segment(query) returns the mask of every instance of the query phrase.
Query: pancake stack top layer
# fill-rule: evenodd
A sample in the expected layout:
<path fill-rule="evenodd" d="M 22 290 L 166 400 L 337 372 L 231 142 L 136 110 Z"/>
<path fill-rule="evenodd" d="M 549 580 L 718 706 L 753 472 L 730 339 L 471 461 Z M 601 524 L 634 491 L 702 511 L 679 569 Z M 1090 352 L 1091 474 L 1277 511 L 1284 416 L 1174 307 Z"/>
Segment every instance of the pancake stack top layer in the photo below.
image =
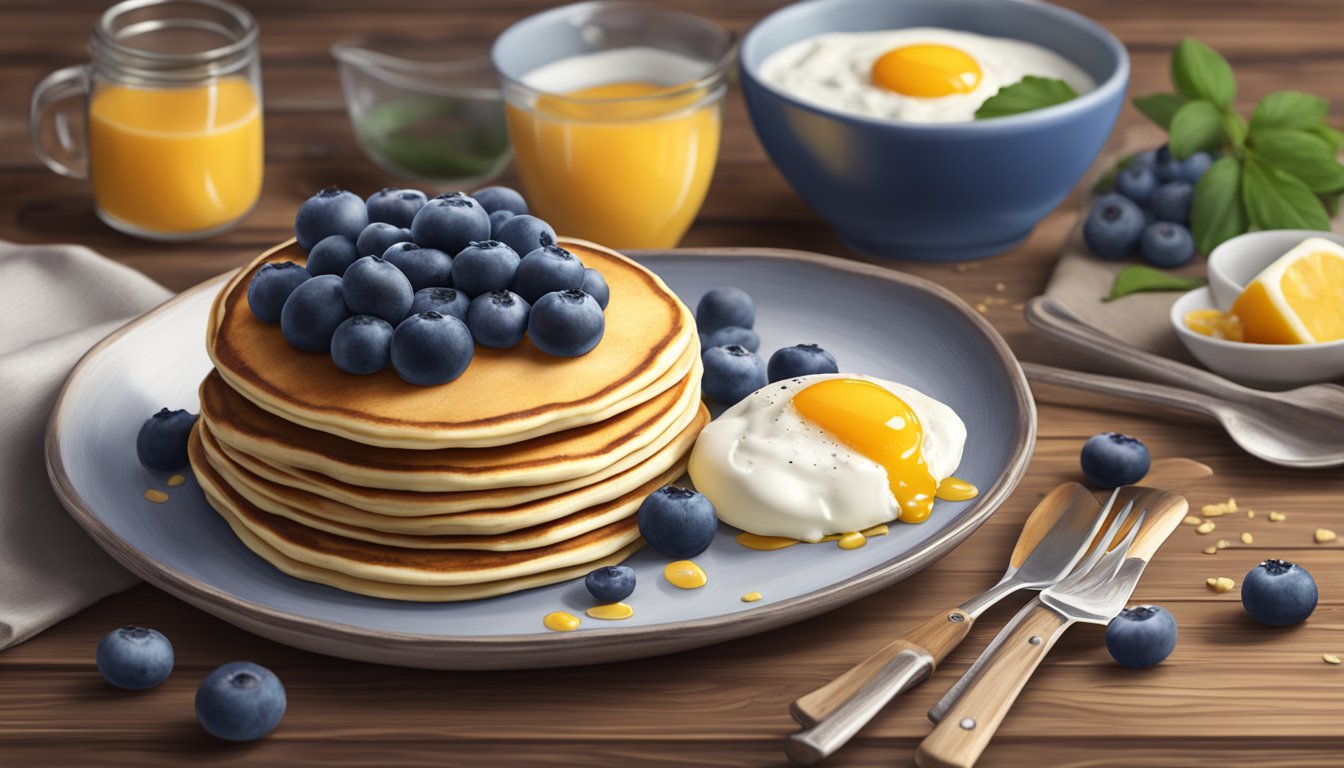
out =
<path fill-rule="evenodd" d="M 190 444 L 191 462 L 208 500 L 249 548 L 287 574 L 363 594 L 400 599 L 437 601 L 479 598 L 579 577 L 595 566 L 618 562 L 641 545 L 634 515 L 645 495 L 682 475 L 691 445 L 709 417 L 700 402 L 699 346 L 690 313 L 656 276 L 615 253 L 587 243 L 563 241 L 586 265 L 601 270 L 611 289 L 604 339 L 590 354 L 575 358 L 547 357 L 525 341 L 509 351 L 478 348 L 465 374 L 446 385 L 424 387 L 408 384 L 388 370 L 367 377 L 344 374 L 324 354 L 299 352 L 285 343 L 277 326 L 260 323 L 247 307 L 246 290 L 252 277 L 267 261 L 305 261 L 303 252 L 290 243 L 264 254 L 230 281 L 216 298 L 207 332 L 207 347 L 216 367 L 201 386 L 201 417 Z"/>

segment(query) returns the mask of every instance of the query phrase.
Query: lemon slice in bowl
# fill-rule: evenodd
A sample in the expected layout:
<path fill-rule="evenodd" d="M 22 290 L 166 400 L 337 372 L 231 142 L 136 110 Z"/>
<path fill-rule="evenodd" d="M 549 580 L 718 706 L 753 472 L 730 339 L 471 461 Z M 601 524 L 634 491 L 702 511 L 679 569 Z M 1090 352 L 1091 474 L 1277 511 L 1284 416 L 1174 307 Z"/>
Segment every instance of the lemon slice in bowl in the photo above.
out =
<path fill-rule="evenodd" d="M 1231 312 L 1241 320 L 1245 342 L 1269 344 L 1299 344 L 1325 342 L 1344 339 L 1344 247 L 1322 238 L 1309 238 L 1289 251 L 1264 270 L 1250 283 L 1233 304 Z"/>

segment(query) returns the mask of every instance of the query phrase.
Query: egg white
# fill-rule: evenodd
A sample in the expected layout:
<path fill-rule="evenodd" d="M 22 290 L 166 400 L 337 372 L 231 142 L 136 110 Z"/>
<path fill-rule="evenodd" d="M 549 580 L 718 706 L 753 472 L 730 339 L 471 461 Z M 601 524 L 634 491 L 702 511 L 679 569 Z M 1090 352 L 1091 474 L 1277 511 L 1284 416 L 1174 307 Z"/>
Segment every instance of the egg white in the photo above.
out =
<path fill-rule="evenodd" d="M 690 457 L 689 471 L 696 488 L 713 503 L 721 521 L 755 534 L 817 540 L 829 534 L 861 530 L 897 519 L 900 509 L 890 490 L 887 472 L 882 466 L 857 453 L 808 420 L 792 404 L 793 393 L 825 379 L 860 379 L 880 385 L 906 402 L 919 418 L 924 431 L 923 455 L 936 481 L 950 477 L 960 462 L 967 435 L 964 423 L 950 407 L 906 385 L 872 377 L 847 374 L 827 374 L 802 377 L 765 386 L 726 411 L 702 431 Z"/>

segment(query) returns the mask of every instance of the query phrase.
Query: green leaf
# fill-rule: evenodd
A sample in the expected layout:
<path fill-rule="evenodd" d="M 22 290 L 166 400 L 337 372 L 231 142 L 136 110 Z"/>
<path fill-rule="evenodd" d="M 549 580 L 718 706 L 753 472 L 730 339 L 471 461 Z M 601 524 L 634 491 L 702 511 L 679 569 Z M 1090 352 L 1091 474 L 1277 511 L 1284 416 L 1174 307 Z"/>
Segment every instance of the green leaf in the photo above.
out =
<path fill-rule="evenodd" d="M 1303 92 L 1288 90 L 1273 92 L 1262 98 L 1256 106 L 1252 114 L 1250 125 L 1251 133 L 1257 133 L 1271 129 L 1306 130 L 1321 122 L 1327 113 L 1330 104 L 1325 99 Z"/>
<path fill-rule="evenodd" d="M 1327 212 L 1327 215 L 1332 219 L 1338 215 L 1341 207 L 1341 199 L 1339 194 L 1321 195 L 1321 201 Z"/>
<path fill-rule="evenodd" d="M 1077 97 L 1077 92 L 1063 80 L 1033 76 L 1026 76 L 1020 82 L 1000 88 L 998 92 L 985 101 L 975 113 L 976 119 L 988 119 L 1028 112 L 1067 102 Z"/>
<path fill-rule="evenodd" d="M 1243 177 L 1242 196 L 1250 222 L 1259 229 L 1302 229 L 1329 230 L 1329 220 L 1324 207 L 1303 181 L 1266 163 L 1254 155 L 1246 159 Z"/>
<path fill-rule="evenodd" d="M 1185 101 L 1180 95 L 1169 93 L 1155 93 L 1136 97 L 1132 99 L 1133 105 L 1153 122 L 1165 130 L 1169 130 L 1172 118 Z"/>
<path fill-rule="evenodd" d="M 1238 158 L 1226 156 L 1216 161 L 1196 184 L 1191 215 L 1192 233 L 1199 251 L 1207 254 L 1224 241 L 1247 231 L 1249 227 L 1241 192 L 1242 164 Z"/>
<path fill-rule="evenodd" d="M 1230 109 L 1221 111 L 1220 118 L 1223 132 L 1231 146 L 1239 150 L 1244 147 L 1248 133 L 1247 121 L 1239 114 Z"/>
<path fill-rule="evenodd" d="M 1344 132 L 1339 131 L 1322 122 L 1315 125 L 1310 128 L 1310 132 L 1326 141 L 1337 152 L 1344 148 Z"/>
<path fill-rule="evenodd" d="M 1171 121 L 1169 133 L 1169 146 L 1172 156 L 1178 160 L 1184 160 L 1196 152 L 1217 150 L 1222 147 L 1224 137 L 1220 111 L 1212 102 L 1200 99 L 1186 102 L 1175 114 Z"/>
<path fill-rule="evenodd" d="M 1205 99 L 1220 108 L 1229 108 L 1235 99 L 1237 87 L 1230 65 L 1222 56 L 1209 46 L 1192 38 L 1184 38 L 1174 50 L 1171 65 L 1172 81 L 1179 93 L 1187 99 Z"/>
<path fill-rule="evenodd" d="M 1325 140 L 1305 130 L 1266 130 L 1254 136 L 1253 150 L 1256 157 L 1263 162 L 1298 178 L 1314 193 L 1330 193 L 1344 190 L 1344 167 L 1336 159 L 1336 152 Z"/>
<path fill-rule="evenodd" d="M 1152 267 L 1135 265 L 1124 268 L 1117 273 L 1111 290 L 1104 300 L 1108 302 L 1136 293 L 1173 291 L 1187 291 L 1206 285 L 1206 280 L 1199 278 L 1181 277 L 1167 273 Z"/>

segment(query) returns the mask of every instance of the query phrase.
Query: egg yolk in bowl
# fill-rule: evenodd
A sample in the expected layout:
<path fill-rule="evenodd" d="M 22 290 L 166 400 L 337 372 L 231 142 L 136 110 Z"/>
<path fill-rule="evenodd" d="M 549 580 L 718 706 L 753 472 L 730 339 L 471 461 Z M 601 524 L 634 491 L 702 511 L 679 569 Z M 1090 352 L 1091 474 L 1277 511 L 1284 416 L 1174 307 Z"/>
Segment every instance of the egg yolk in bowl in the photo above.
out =
<path fill-rule="evenodd" d="M 876 85 L 906 96 L 922 98 L 936 98 L 968 93 L 974 90 L 981 82 L 982 72 L 977 60 L 964 51 L 951 46 L 939 44 L 912 44 L 890 50 L 877 59 L 872 68 L 872 81 Z"/>

